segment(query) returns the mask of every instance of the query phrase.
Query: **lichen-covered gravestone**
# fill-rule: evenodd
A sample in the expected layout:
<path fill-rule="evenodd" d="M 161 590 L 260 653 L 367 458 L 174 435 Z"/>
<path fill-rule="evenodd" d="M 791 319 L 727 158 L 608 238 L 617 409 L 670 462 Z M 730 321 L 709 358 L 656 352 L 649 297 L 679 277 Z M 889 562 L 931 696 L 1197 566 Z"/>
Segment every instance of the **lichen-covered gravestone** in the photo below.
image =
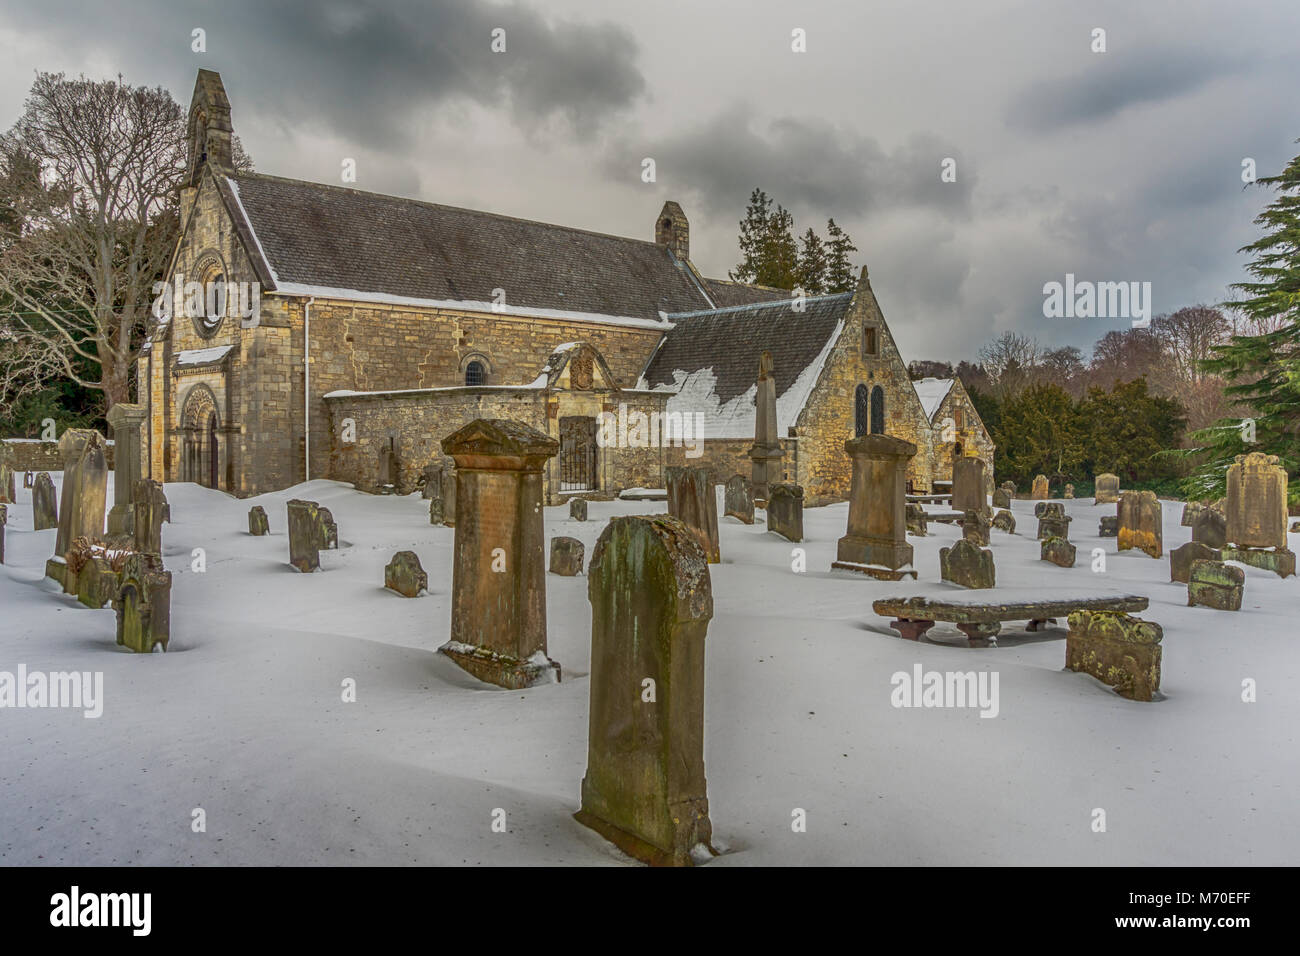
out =
<path fill-rule="evenodd" d="M 137 653 L 150 653 L 157 647 L 167 650 L 170 638 L 170 611 L 171 573 L 163 568 L 160 560 L 155 556 L 133 552 L 127 559 L 112 603 L 117 617 L 117 643 Z"/>
<path fill-rule="evenodd" d="M 338 548 L 338 532 L 336 523 L 329 509 L 323 506 L 318 508 L 317 514 L 320 525 L 321 549 L 335 550 Z"/>
<path fill-rule="evenodd" d="M 1051 535 L 1041 540 L 1040 551 L 1040 559 L 1054 564 L 1060 567 L 1071 568 L 1075 565 L 1077 548 L 1062 536 Z"/>
<path fill-rule="evenodd" d="M 1122 696 L 1137 701 L 1150 702 L 1159 694 L 1161 671 L 1163 631 L 1159 624 L 1142 620 L 1122 612 L 1078 610 L 1068 615 L 1069 630 L 1066 641 L 1066 669 L 1086 673 L 1111 686 Z"/>
<path fill-rule="evenodd" d="M 1075 489 L 1073 483 L 1066 483 L 1063 496 L 1066 499 L 1075 499 Z"/>
<path fill-rule="evenodd" d="M 1113 516 L 1102 516 L 1099 520 L 1099 537 L 1118 537 L 1118 515 Z"/>
<path fill-rule="evenodd" d="M 1205 505 L 1197 502 L 1187 502 L 1184 506 L 1180 521 L 1181 526 L 1186 527 L 1193 527 L 1196 519 L 1205 509 Z"/>
<path fill-rule="evenodd" d="M 450 639 L 439 650 L 480 680 L 513 689 L 559 680 L 559 665 L 547 657 L 545 533 L 543 507 L 544 467 L 559 451 L 558 441 L 526 425 L 504 419 L 478 419 L 441 440 L 442 452 L 455 460 L 457 481 Z"/>
<path fill-rule="evenodd" d="M 997 512 L 992 521 L 992 527 L 1009 534 L 1016 534 L 1016 524 L 1014 516 L 1010 510 L 1002 510 Z"/>
<path fill-rule="evenodd" d="M 696 531 L 710 563 L 720 563 L 720 550 L 715 487 L 708 468 L 672 466 L 665 469 L 667 492 L 668 513 Z"/>
<path fill-rule="evenodd" d="M 582 572 L 585 556 L 585 547 L 582 541 L 571 537 L 557 536 L 551 540 L 549 571 L 560 576 L 576 576 Z"/>
<path fill-rule="evenodd" d="M 924 507 L 916 503 L 907 503 L 905 507 L 905 516 L 906 532 L 919 536 L 926 536 L 928 532 L 928 516 Z"/>
<path fill-rule="evenodd" d="M 265 536 L 269 534 L 269 520 L 267 514 L 262 506 L 255 506 L 249 510 L 248 519 L 249 534 L 253 536 Z"/>
<path fill-rule="evenodd" d="M 1188 588 L 1188 606 L 1203 606 L 1219 610 L 1236 611 L 1240 609 L 1244 592 L 1245 572 L 1240 568 L 1217 561 L 1199 559 L 1192 562 L 1189 573 Z"/>
<path fill-rule="evenodd" d="M 586 499 L 582 498 L 570 498 L 569 505 L 570 517 L 574 520 L 585 522 L 588 518 L 588 503 Z"/>
<path fill-rule="evenodd" d="M 1058 537 L 1068 540 L 1069 534 L 1069 526 L 1072 520 L 1064 511 L 1064 505 L 1059 502 L 1044 502 L 1036 506 L 1035 511 L 1038 518 L 1037 539 L 1041 541 L 1051 537 Z"/>
<path fill-rule="evenodd" d="M 918 450 L 914 444 L 883 434 L 869 434 L 845 441 L 845 447 L 853 462 L 846 535 L 837 542 L 837 558 L 832 568 L 858 571 L 883 580 L 900 580 L 905 576 L 916 577 L 916 571 L 909 568 L 913 561 L 913 548 L 906 540 L 906 471 L 908 463 Z"/>
<path fill-rule="evenodd" d="M 441 493 L 441 524 L 450 527 L 454 527 L 456 523 L 458 482 L 455 467 L 445 467 L 442 472 L 441 480 L 442 484 Z"/>
<path fill-rule="evenodd" d="M 319 569 L 319 550 L 325 547 L 322 525 L 319 513 L 319 505 L 315 502 L 298 499 L 287 501 L 287 523 L 290 557 L 290 564 L 303 573 L 309 573 Z"/>
<path fill-rule="evenodd" d="M 792 542 L 801 542 L 803 538 L 803 504 L 804 492 L 801 486 L 787 483 L 775 483 L 770 485 L 766 511 L 767 521 L 767 530 L 778 534 Z"/>
<path fill-rule="evenodd" d="M 1203 509 L 1193 518 L 1192 531 L 1192 540 L 1212 549 L 1220 550 L 1226 546 L 1226 520 L 1224 515 L 1216 509 L 1208 507 Z"/>
<path fill-rule="evenodd" d="M 1233 560 L 1273 572 L 1284 578 L 1296 574 L 1296 555 L 1287 548 L 1287 474 L 1276 456 L 1259 453 L 1236 456 L 1227 473 L 1227 496 L 1225 504 L 1226 530 L 1225 560 Z"/>
<path fill-rule="evenodd" d="M 754 499 L 751 480 L 742 475 L 737 474 L 732 476 L 725 484 L 724 499 L 724 510 L 726 515 L 735 517 L 744 523 L 752 525 L 754 521 Z"/>
<path fill-rule="evenodd" d="M 1153 491 L 1128 491 L 1121 495 L 1118 506 L 1118 551 L 1134 549 L 1142 550 L 1154 559 L 1163 556 L 1162 537 L 1162 505 Z"/>
<path fill-rule="evenodd" d="M 1009 509 L 1011 506 L 1011 497 L 1005 489 L 1000 487 L 994 490 L 992 497 L 992 507 L 995 509 Z"/>
<path fill-rule="evenodd" d="M 654 865 L 688 866 L 713 856 L 703 753 L 704 715 L 704 641 L 713 609 L 708 561 L 697 534 L 674 517 L 632 516 L 613 518 L 597 542 L 589 571 L 588 595 L 592 606 L 592 630 L 588 761 L 577 819 L 635 858 Z"/>
<path fill-rule="evenodd" d="M 39 531 L 58 527 L 58 511 L 55 487 L 50 475 L 46 472 L 41 472 L 35 479 L 32 490 L 33 516 L 34 530 Z"/>
<path fill-rule="evenodd" d="M 1039 474 L 1033 479 L 1030 498 L 1034 500 L 1043 500 L 1049 498 L 1049 482 L 1046 476 Z"/>
<path fill-rule="evenodd" d="M 952 510 L 960 512 L 976 510 L 987 514 L 989 507 L 986 491 L 986 467 L 983 459 L 972 457 L 957 458 L 953 463 Z"/>
<path fill-rule="evenodd" d="M 961 526 L 964 539 L 979 547 L 987 547 L 990 542 L 990 536 L 991 522 L 983 509 L 968 509 L 961 521 Z"/>
<path fill-rule="evenodd" d="M 1094 505 L 1118 503 L 1120 494 L 1120 480 L 1117 475 L 1109 473 L 1103 473 L 1095 476 L 1095 488 Z"/>
<path fill-rule="evenodd" d="M 941 579 L 967 588 L 984 589 L 995 587 L 996 574 L 992 550 L 982 549 L 967 539 L 962 539 L 951 547 L 940 549 L 940 567 Z"/>
<path fill-rule="evenodd" d="M 1170 582 L 1188 584 L 1190 580 L 1190 571 L 1192 563 L 1198 560 L 1220 561 L 1222 557 L 1221 551 L 1210 548 L 1203 544 L 1193 541 L 1174 549 L 1169 553 L 1171 570 Z"/>
<path fill-rule="evenodd" d="M 441 461 L 434 461 L 424 467 L 419 480 L 423 500 L 430 500 L 442 497 L 442 477 L 443 467 Z"/>
<path fill-rule="evenodd" d="M 8 446 L 0 446 L 0 503 L 7 503 L 12 504 L 16 503 L 15 473 L 10 461 L 10 452 Z"/>
<path fill-rule="evenodd" d="M 138 552 L 154 555 L 162 555 L 161 530 L 162 523 L 171 521 L 170 506 L 166 498 L 161 482 L 150 479 L 138 479 L 132 498 L 131 514 L 134 549 Z"/>
<path fill-rule="evenodd" d="M 101 541 L 104 534 L 107 476 L 104 438 L 95 430 L 68 429 L 59 440 L 59 450 L 64 463 L 64 475 L 54 556 L 46 564 L 46 575 L 61 583 L 68 593 L 75 593 L 75 581 L 69 581 L 64 557 L 75 539 L 83 537 L 90 541 Z"/>
<path fill-rule="evenodd" d="M 414 551 L 404 550 L 396 553 L 385 569 L 385 587 L 407 598 L 415 598 L 428 587 L 428 577 Z"/>

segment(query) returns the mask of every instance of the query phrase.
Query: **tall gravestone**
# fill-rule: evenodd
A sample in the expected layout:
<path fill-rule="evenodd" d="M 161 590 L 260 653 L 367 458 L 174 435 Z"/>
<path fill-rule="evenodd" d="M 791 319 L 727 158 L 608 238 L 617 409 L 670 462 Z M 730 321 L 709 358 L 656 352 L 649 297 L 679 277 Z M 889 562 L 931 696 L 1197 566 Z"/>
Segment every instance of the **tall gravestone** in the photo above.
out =
<path fill-rule="evenodd" d="M 1162 540 L 1162 505 L 1153 491 L 1128 491 L 1121 495 L 1118 506 L 1118 551 L 1140 549 L 1155 559 L 1163 555 Z"/>
<path fill-rule="evenodd" d="M 785 483 L 774 483 L 769 485 L 769 495 L 766 512 L 767 530 L 779 534 L 792 542 L 801 542 L 803 538 L 803 504 L 804 492 L 801 486 Z"/>
<path fill-rule="evenodd" d="M 137 552 L 158 556 L 162 555 L 161 532 L 162 523 L 171 521 L 170 507 L 161 482 L 149 479 L 138 479 L 132 499 L 132 509 L 134 547 Z"/>
<path fill-rule="evenodd" d="M 1226 522 L 1224 560 L 1234 560 L 1274 572 L 1284 578 L 1296 574 L 1296 557 L 1287 547 L 1287 474 L 1276 456 L 1259 453 L 1236 456 L 1227 473 L 1227 495 L 1224 509 Z"/>
<path fill-rule="evenodd" d="M 914 549 L 906 540 L 906 472 L 909 460 L 916 454 L 916 446 L 901 439 L 882 434 L 869 434 L 845 441 L 845 451 L 853 458 L 847 533 L 837 543 L 837 560 L 831 564 L 833 568 L 852 570 L 885 580 L 899 580 L 905 576 L 917 577 L 911 567 Z"/>
<path fill-rule="evenodd" d="M 1213 508 L 1203 508 L 1192 520 L 1192 541 L 1202 544 L 1212 549 L 1219 550 L 1225 547 L 1227 541 L 1226 520 L 1224 514 Z"/>
<path fill-rule="evenodd" d="M 1034 500 L 1044 500 L 1049 498 L 1049 481 L 1045 475 L 1039 474 L 1033 479 L 1030 498 Z"/>
<path fill-rule="evenodd" d="M 1120 480 L 1117 475 L 1110 473 L 1103 473 L 1095 476 L 1095 490 L 1094 505 L 1118 503 L 1120 490 Z"/>
<path fill-rule="evenodd" d="M 556 440 L 524 424 L 502 419 L 477 419 L 442 440 L 442 451 L 454 459 L 457 485 L 454 546 L 451 639 L 439 649 L 465 670 L 484 681 L 513 689 L 559 680 L 559 665 L 546 656 L 546 542 L 543 516 L 544 468 L 560 447 Z"/>
<path fill-rule="evenodd" d="M 0 503 L 16 503 L 16 490 L 15 473 L 10 460 L 10 451 L 7 445 L 0 445 Z"/>
<path fill-rule="evenodd" d="M 131 515 L 132 496 L 136 488 L 136 482 L 142 478 L 141 468 L 142 454 L 142 429 L 147 412 L 143 405 L 119 403 L 110 408 L 106 418 L 114 433 L 114 503 L 108 514 L 107 530 L 109 535 L 131 535 L 134 530 L 134 522 Z"/>
<path fill-rule="evenodd" d="M 713 610 L 708 560 L 696 533 L 677 519 L 660 515 L 614 517 L 599 537 L 588 572 L 592 622 L 588 761 L 577 819 L 635 858 L 654 865 L 687 866 L 713 855 L 703 754 L 705 638 Z"/>
<path fill-rule="evenodd" d="M 764 351 L 760 358 L 757 382 L 756 399 L 755 440 L 749 451 L 752 464 L 752 494 L 755 499 L 767 500 L 769 484 L 781 481 L 783 452 L 779 439 L 776 409 L 776 384 L 773 375 L 773 360 L 770 352 Z"/>
<path fill-rule="evenodd" d="M 34 530 L 39 531 L 58 527 L 58 511 L 56 491 L 53 481 L 47 472 L 42 472 L 36 477 L 32 490 L 32 494 Z"/>
<path fill-rule="evenodd" d="M 150 653 L 157 647 L 167 650 L 170 638 L 170 601 L 172 577 L 156 556 L 136 552 L 127 558 L 116 587 L 113 603 L 117 621 L 116 642 L 136 653 Z"/>
<path fill-rule="evenodd" d="M 287 526 L 291 565 L 301 572 L 310 573 L 319 569 L 319 551 L 326 547 L 325 535 L 319 512 L 319 505 L 315 502 L 299 499 L 287 501 Z"/>
<path fill-rule="evenodd" d="M 59 448 L 64 464 L 64 475 L 54 556 L 47 562 L 46 575 L 68 587 L 67 568 L 64 557 L 75 539 L 83 537 L 92 543 L 103 539 L 107 484 L 107 470 L 104 439 L 96 430 L 68 429 L 60 439 Z"/>
<path fill-rule="evenodd" d="M 441 497 L 443 464 L 439 461 L 434 461 L 425 466 L 419 480 L 423 500 L 428 500 Z"/>
<path fill-rule="evenodd" d="M 720 563 L 720 540 L 718 524 L 715 486 L 708 468 L 672 466 L 665 469 L 667 492 L 668 513 L 696 530 L 700 537 L 710 563 Z"/>
<path fill-rule="evenodd" d="M 726 515 L 736 517 L 744 523 L 752 525 L 754 521 L 754 503 L 751 480 L 742 475 L 737 474 L 732 476 L 726 483 L 724 494 L 724 509 Z"/>
<path fill-rule="evenodd" d="M 991 513 L 986 492 L 986 466 L 982 459 L 974 457 L 964 457 L 954 460 L 953 468 L 952 511 L 962 512 L 977 510 L 989 517 Z"/>

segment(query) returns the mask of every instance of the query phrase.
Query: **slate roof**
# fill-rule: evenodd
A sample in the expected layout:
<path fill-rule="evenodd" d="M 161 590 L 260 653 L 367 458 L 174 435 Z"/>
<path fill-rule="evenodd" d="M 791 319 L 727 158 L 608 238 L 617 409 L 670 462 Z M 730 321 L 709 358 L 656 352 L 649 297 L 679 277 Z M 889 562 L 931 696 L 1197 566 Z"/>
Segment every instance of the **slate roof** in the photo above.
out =
<path fill-rule="evenodd" d="M 705 287 L 715 306 L 720 308 L 772 301 L 778 299 L 789 299 L 790 292 L 769 287 L 743 284 L 729 280 L 715 279 L 705 279 Z"/>
<path fill-rule="evenodd" d="M 665 245 L 454 207 L 259 174 L 237 174 L 228 178 L 234 189 L 236 215 L 241 208 L 252 235 L 244 237 L 253 255 L 264 255 L 274 289 L 293 285 L 346 290 L 413 299 L 492 302 L 494 289 L 503 288 L 507 306 L 656 320 L 660 313 L 706 308 L 710 305 L 691 277 L 675 264 Z"/>
<path fill-rule="evenodd" d="M 760 355 L 765 349 L 773 355 L 773 370 L 779 399 L 820 356 L 844 316 L 853 297 L 852 292 L 806 299 L 804 313 L 793 312 L 787 292 L 780 300 L 668 316 L 674 324 L 643 372 L 641 387 L 672 385 L 675 370 L 688 373 L 712 367 L 716 382 L 714 393 L 723 404 L 755 386 Z"/>

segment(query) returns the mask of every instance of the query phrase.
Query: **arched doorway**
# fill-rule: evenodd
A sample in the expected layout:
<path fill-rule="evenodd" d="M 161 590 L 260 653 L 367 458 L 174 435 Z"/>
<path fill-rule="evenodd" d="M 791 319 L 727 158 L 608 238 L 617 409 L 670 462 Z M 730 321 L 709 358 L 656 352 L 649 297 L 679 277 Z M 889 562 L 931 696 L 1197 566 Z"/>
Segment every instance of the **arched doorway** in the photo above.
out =
<path fill-rule="evenodd" d="M 883 388 L 878 385 L 872 389 L 870 404 L 870 430 L 872 434 L 885 434 L 885 399 Z"/>
<path fill-rule="evenodd" d="M 218 430 L 217 416 L 214 411 L 209 417 L 207 432 L 207 465 L 208 469 L 206 486 L 212 488 L 219 488 L 219 478 L 218 469 L 219 465 Z"/>
<path fill-rule="evenodd" d="M 220 465 L 219 442 L 220 420 L 217 409 L 215 396 L 207 385 L 199 383 L 191 388 L 185 400 L 181 417 L 183 447 L 181 456 L 182 468 L 181 480 L 194 482 L 215 489 L 220 488 Z"/>
<path fill-rule="evenodd" d="M 869 393 L 866 385 L 860 384 L 855 388 L 854 405 L 854 431 L 855 437 L 860 437 L 868 433 L 870 425 Z"/>

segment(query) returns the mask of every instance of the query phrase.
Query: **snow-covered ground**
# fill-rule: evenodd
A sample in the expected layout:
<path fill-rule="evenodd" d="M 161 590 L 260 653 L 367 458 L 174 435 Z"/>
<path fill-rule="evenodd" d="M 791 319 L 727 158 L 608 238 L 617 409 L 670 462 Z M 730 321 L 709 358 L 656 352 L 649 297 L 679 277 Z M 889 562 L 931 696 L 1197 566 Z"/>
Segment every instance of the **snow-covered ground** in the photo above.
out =
<path fill-rule="evenodd" d="M 419 497 L 372 497 L 335 482 L 319 481 L 242 502 L 186 483 L 166 486 L 175 521 L 163 529 L 167 565 L 174 575 L 171 651 L 145 658 L 116 647 L 112 610 L 88 610 L 42 577 L 56 532 L 32 532 L 29 490 L 9 510 L 7 564 L 0 567 L 0 671 L 103 671 L 104 711 L 96 720 L 74 710 L 0 709 L 0 862 L 7 864 L 630 864 L 630 860 L 572 819 L 586 762 L 590 615 L 585 578 L 547 576 L 550 654 L 563 665 L 564 683 L 511 692 L 479 684 L 434 650 L 448 638 L 452 529 L 431 526 Z M 1300 861 L 1298 730 L 1300 726 L 1300 582 L 1248 568 L 1244 607 L 1238 614 L 1186 607 L 1186 586 L 1168 583 L 1169 565 L 1097 537 L 1097 518 L 1115 507 L 1067 501 L 1080 560 L 1072 570 L 1040 562 L 1031 501 L 1013 503 L 1021 534 L 992 536 L 1000 586 L 1134 591 L 1151 598 L 1144 617 L 1164 625 L 1163 702 L 1129 702 L 1089 677 L 1064 671 L 1064 629 L 1031 634 L 1009 624 L 995 649 L 969 649 L 954 628 L 936 625 L 927 644 L 902 641 L 870 607 L 878 596 L 949 591 L 938 579 L 938 549 L 957 540 L 957 526 L 939 525 L 913 543 L 921 581 L 894 584 L 828 570 L 848 513 L 844 504 L 805 511 L 806 543 L 799 545 L 722 517 L 722 565 L 712 567 L 715 614 L 707 636 L 705 757 L 714 836 L 727 852 L 710 864 L 1294 864 Z M 894 708 L 891 677 L 920 663 L 925 671 L 998 671 L 999 713 L 989 720 L 976 709 Z M 322 572 L 303 576 L 288 566 L 284 502 L 296 496 L 320 501 L 337 519 L 341 550 L 322 553 Z M 592 502 L 586 524 L 548 507 L 547 534 L 577 536 L 591 548 L 610 515 L 663 512 L 663 502 Z M 415 550 L 429 575 L 431 594 L 408 600 L 382 589 L 384 564 L 400 549 Z M 1165 502 L 1165 550 L 1189 540 L 1178 503 Z M 261 539 L 247 535 L 247 510 L 264 505 L 273 533 Z M 793 548 L 806 548 L 807 573 L 791 571 Z M 1257 681 L 1258 702 L 1242 702 L 1242 681 Z M 356 679 L 356 703 L 342 702 L 344 679 Z M 1106 551 L 1106 572 L 1093 572 L 1091 550 Z M 794 809 L 806 810 L 807 831 L 792 832 Z M 194 548 L 205 549 L 206 571 L 191 571 Z M 1094 808 L 1106 812 L 1106 833 L 1093 832 Z M 206 833 L 192 832 L 194 809 L 206 814 Z M 492 831 L 497 808 L 506 811 L 506 833 Z"/>

